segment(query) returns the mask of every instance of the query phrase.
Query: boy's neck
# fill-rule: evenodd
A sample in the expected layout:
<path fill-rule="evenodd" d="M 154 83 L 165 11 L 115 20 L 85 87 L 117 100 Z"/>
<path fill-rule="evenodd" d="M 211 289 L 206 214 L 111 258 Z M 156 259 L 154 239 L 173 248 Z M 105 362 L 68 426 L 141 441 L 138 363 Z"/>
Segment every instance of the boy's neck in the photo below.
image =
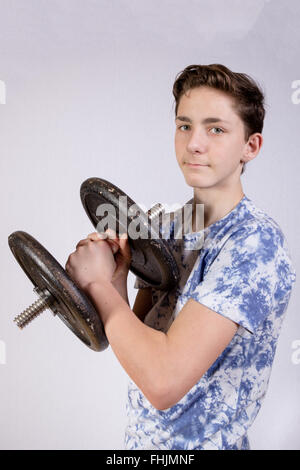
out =
<path fill-rule="evenodd" d="M 240 202 L 244 195 L 243 189 L 240 182 L 234 190 L 225 190 L 223 189 L 219 190 L 208 188 L 203 189 L 195 188 L 194 189 L 192 227 L 193 232 L 200 230 L 196 225 L 195 208 L 195 204 L 204 204 L 204 228 L 208 227 L 222 218 L 232 211 L 236 205 Z"/>

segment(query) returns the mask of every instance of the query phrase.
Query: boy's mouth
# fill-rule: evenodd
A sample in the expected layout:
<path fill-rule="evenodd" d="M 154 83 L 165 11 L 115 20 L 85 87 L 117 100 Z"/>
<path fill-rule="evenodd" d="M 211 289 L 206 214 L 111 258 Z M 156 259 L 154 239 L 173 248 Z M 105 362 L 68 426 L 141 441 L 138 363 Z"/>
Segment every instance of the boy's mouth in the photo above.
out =
<path fill-rule="evenodd" d="M 197 164 L 186 162 L 185 163 L 186 165 L 192 167 L 205 167 L 209 165 L 201 164 Z"/>

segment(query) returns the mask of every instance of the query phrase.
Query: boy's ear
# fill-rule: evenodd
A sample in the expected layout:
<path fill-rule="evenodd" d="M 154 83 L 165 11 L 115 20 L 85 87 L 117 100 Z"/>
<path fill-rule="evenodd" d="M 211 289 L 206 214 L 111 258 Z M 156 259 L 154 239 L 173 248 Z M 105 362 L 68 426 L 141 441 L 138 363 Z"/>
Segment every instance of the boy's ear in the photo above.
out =
<path fill-rule="evenodd" d="M 254 159 L 258 154 L 263 143 L 263 139 L 262 134 L 258 133 L 253 133 L 249 138 L 245 145 L 244 151 L 242 156 L 241 161 L 245 163 Z"/>

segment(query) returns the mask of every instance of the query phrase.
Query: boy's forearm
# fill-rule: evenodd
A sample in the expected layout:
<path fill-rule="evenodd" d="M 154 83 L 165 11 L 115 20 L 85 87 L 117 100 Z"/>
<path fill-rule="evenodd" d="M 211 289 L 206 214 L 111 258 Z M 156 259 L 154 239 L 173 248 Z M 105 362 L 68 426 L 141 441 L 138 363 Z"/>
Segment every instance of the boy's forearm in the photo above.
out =
<path fill-rule="evenodd" d="M 128 296 L 127 283 L 127 276 L 123 278 L 119 278 L 118 280 L 112 282 L 112 284 L 116 290 L 117 290 L 120 295 L 125 301 L 128 305 L 130 307 Z"/>
<path fill-rule="evenodd" d="M 167 358 L 167 336 L 162 332 L 156 330 L 142 323 L 136 316 L 129 306 L 116 289 L 111 283 L 102 283 L 89 285 L 88 293 L 100 315 L 102 320 L 107 338 L 111 346 L 119 361 L 129 376 L 141 390 L 149 401 L 150 401 L 155 407 L 163 393 L 165 376 L 163 368 L 165 363 L 164 358 Z"/>

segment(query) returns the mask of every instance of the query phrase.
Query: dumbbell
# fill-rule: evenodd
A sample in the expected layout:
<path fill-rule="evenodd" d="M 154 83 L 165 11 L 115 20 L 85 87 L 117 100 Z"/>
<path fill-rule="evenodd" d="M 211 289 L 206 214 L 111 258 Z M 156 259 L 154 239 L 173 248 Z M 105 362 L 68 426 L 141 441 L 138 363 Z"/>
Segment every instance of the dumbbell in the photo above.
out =
<path fill-rule="evenodd" d="M 108 228 L 113 229 L 119 237 L 124 232 L 128 233 L 128 241 L 131 252 L 131 261 L 129 270 L 153 287 L 160 290 L 168 290 L 175 286 L 179 279 L 179 272 L 177 264 L 170 250 L 167 242 L 162 236 L 161 225 L 159 221 L 163 211 L 162 205 L 158 204 L 145 213 L 126 193 L 108 181 L 98 178 L 90 178 L 82 183 L 80 190 L 81 201 L 86 212 L 94 227 L 100 231 L 104 231 Z M 23 231 L 15 231 L 8 238 L 9 247 L 16 259 L 35 287 L 34 292 L 38 295 L 38 299 L 29 307 L 13 319 L 21 329 L 48 308 L 64 322 L 78 338 L 92 350 L 101 351 L 108 347 L 108 341 L 99 315 L 87 295 L 78 287 L 59 263 L 35 238 Z M 137 222 L 144 237 L 130 237 L 130 224 Z M 106 216 L 102 213 L 105 206 L 112 210 L 105 211 Z"/>

